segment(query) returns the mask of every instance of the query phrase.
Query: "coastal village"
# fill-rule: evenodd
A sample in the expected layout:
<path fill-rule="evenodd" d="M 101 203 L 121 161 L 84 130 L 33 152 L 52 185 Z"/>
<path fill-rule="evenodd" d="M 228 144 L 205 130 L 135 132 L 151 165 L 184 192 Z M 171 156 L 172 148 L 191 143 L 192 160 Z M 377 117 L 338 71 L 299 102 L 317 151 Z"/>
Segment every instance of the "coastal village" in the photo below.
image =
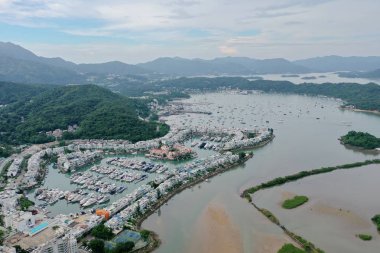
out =
<path fill-rule="evenodd" d="M 0 201 L 3 224 L 5 231 L 4 245 L 0 251 L 14 253 L 16 245 L 29 252 L 41 253 L 49 252 L 58 245 L 70 249 L 66 252 L 77 252 L 78 248 L 87 249 L 79 243 L 98 225 L 103 224 L 117 234 L 127 231 L 139 234 L 139 225 L 144 218 L 178 192 L 241 163 L 250 158 L 253 154 L 241 151 L 264 145 L 274 137 L 273 130 L 269 128 L 248 130 L 238 129 L 199 127 L 191 127 L 185 128 L 173 127 L 166 136 L 156 139 L 134 143 L 121 140 L 74 140 L 61 145 L 54 143 L 27 147 L 22 152 L 0 162 L 0 169 L 6 169 L 7 179 L 0 194 Z M 44 187 L 45 176 L 52 170 L 58 170 L 61 176 L 68 179 L 74 190 Z M 51 215 L 48 209 L 58 203 L 66 203 L 77 207 L 74 212 Z M 148 247 L 149 242 L 137 237 L 135 249 Z M 211 150 L 212 154 L 204 157 L 198 156 L 199 150 Z M 181 162 L 170 167 L 166 162 Z"/>

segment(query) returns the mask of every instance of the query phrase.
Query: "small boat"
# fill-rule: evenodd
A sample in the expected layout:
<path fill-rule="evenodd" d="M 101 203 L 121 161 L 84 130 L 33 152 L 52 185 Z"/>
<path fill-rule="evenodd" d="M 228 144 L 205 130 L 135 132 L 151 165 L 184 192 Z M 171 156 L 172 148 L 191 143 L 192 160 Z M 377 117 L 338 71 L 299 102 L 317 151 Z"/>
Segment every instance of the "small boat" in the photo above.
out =
<path fill-rule="evenodd" d="M 121 186 L 117 189 L 118 194 L 119 193 L 122 193 L 126 188 L 127 187 Z"/>
<path fill-rule="evenodd" d="M 110 200 L 110 197 L 108 196 L 104 196 L 104 197 L 99 200 L 98 199 L 98 204 L 101 204 L 106 202 Z"/>
<path fill-rule="evenodd" d="M 86 203 L 81 206 L 86 207 L 87 207 L 92 205 L 96 203 L 98 201 L 94 198 L 90 198 Z"/>

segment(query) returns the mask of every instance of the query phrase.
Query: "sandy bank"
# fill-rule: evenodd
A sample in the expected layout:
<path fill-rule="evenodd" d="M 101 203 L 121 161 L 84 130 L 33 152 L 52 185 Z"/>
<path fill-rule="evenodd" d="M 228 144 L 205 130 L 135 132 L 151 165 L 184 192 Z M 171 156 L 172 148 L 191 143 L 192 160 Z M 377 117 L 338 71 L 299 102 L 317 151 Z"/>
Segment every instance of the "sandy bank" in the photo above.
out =
<path fill-rule="evenodd" d="M 242 239 L 237 226 L 233 224 L 228 214 L 224 208 L 218 204 L 210 203 L 203 211 L 196 224 L 196 228 L 192 236 L 190 248 L 185 252 L 190 253 L 211 253 L 215 252 L 222 253 L 239 253 L 243 252 Z"/>

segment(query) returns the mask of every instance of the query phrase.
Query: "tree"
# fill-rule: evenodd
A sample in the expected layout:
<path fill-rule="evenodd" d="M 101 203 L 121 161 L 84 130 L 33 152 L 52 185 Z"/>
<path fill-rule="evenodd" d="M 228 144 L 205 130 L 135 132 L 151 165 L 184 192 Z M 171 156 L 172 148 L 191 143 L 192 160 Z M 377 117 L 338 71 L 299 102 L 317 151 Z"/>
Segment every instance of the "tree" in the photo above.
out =
<path fill-rule="evenodd" d="M 124 253 L 129 252 L 134 248 L 135 244 L 135 243 L 131 241 L 126 241 L 128 242 L 121 243 L 117 243 L 117 244 L 113 251 L 111 252 L 114 253 Z"/>
<path fill-rule="evenodd" d="M 0 230 L 0 245 L 3 245 L 4 235 L 4 234 L 3 230 Z"/>
<path fill-rule="evenodd" d="M 89 246 L 93 253 L 103 253 L 105 252 L 104 245 L 104 241 L 99 239 L 94 239 L 89 242 Z"/>
<path fill-rule="evenodd" d="M 150 235 L 150 231 L 146 230 L 142 230 L 140 233 L 141 237 L 145 240 L 147 240 L 147 239 Z"/>
<path fill-rule="evenodd" d="M 111 239 L 113 237 L 113 233 L 111 229 L 107 227 L 103 224 L 97 225 L 99 226 L 94 227 L 91 233 L 94 237 L 102 239 L 107 240 Z"/>
<path fill-rule="evenodd" d="M 27 253 L 29 252 L 25 250 L 20 247 L 22 246 L 16 245 L 13 247 L 16 249 L 16 253 Z"/>
<path fill-rule="evenodd" d="M 239 155 L 239 160 L 241 160 L 245 158 L 246 154 L 244 152 L 240 152 Z"/>

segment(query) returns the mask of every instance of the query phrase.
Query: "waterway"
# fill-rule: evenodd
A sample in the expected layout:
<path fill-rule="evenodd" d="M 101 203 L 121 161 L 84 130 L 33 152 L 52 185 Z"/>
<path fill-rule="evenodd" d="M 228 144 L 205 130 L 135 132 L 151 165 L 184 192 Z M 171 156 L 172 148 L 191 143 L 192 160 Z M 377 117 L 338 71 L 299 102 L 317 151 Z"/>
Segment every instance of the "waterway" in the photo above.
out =
<path fill-rule="evenodd" d="M 52 205 L 47 205 L 45 208 L 48 213 L 48 215 L 52 217 L 58 214 L 75 214 L 83 211 L 91 213 L 92 209 L 101 208 L 106 206 L 129 193 L 133 192 L 134 190 L 152 180 L 159 174 L 155 173 L 151 173 L 139 172 L 147 175 L 147 178 L 141 181 L 129 183 L 111 179 L 106 176 L 100 180 L 107 182 L 114 183 L 118 186 L 123 186 L 127 189 L 121 193 L 116 193 L 112 195 L 106 193 L 106 195 L 110 196 L 110 201 L 102 204 L 96 204 L 86 208 L 81 207 L 79 203 L 69 203 L 64 199 L 60 200 Z M 78 188 L 81 185 L 70 183 L 70 173 L 64 174 L 51 165 L 48 168 L 48 173 L 42 185 L 43 188 L 54 189 L 58 189 L 64 191 L 72 191 Z M 134 160 L 150 162 L 163 165 L 170 169 L 180 166 L 193 160 L 177 161 L 168 161 L 152 160 L 139 153 L 138 155 L 131 155 L 117 156 L 120 157 L 126 157 Z M 198 158 L 204 158 L 216 152 L 197 148 Z M 28 192 L 28 197 L 38 205 L 45 203 L 42 201 L 37 199 L 35 195 L 36 188 Z M 77 170 L 77 172 L 82 172 L 87 171 L 96 176 L 102 176 L 102 174 L 88 170 L 95 164 L 90 164 Z M 96 164 L 107 165 L 104 159 L 95 163 Z M 85 190 L 86 192 L 95 193 L 95 191 Z M 190 140 L 185 144 L 190 146 Z"/>
<path fill-rule="evenodd" d="M 168 123 L 181 126 L 200 125 L 223 127 L 251 128 L 272 127 L 276 136 L 271 143 L 254 151 L 255 156 L 244 165 L 215 177 L 177 195 L 144 222 L 143 227 L 157 232 L 163 243 L 155 252 L 159 253 L 182 252 L 234 252 L 265 253 L 277 252 L 283 243 L 289 241 L 282 231 L 271 223 L 239 196 L 243 189 L 271 179 L 304 170 L 347 163 L 380 157 L 377 153 L 348 149 L 339 143 L 338 138 L 351 130 L 364 131 L 380 136 L 380 117 L 372 114 L 355 112 L 339 109 L 340 102 L 329 98 L 273 94 L 254 94 L 244 95 L 220 93 L 196 94 L 184 102 L 190 103 L 195 110 L 212 112 L 212 115 L 196 114 L 175 115 L 167 118 Z M 360 244 L 360 252 L 373 252 L 373 247 L 356 240 L 346 240 L 343 234 L 336 234 L 334 239 L 337 243 L 332 243 L 328 233 L 318 232 L 318 246 L 331 252 L 356 252 Z M 306 232 L 315 225 L 316 230 L 323 227 L 319 219 L 312 219 L 308 222 L 293 222 L 302 236 L 305 231 L 309 240 L 313 242 L 313 235 Z M 361 188 L 371 187 L 370 196 L 361 200 L 359 208 L 356 212 L 360 214 L 360 209 L 367 210 L 368 205 L 372 205 L 380 189 L 378 185 L 365 185 Z M 353 195 L 343 200 L 355 204 L 360 195 Z M 373 177 L 373 174 L 362 172 L 364 179 Z M 356 181 L 353 174 L 350 182 Z M 328 181 L 333 187 L 334 181 Z M 350 244 L 354 245 L 350 251 Z"/>

